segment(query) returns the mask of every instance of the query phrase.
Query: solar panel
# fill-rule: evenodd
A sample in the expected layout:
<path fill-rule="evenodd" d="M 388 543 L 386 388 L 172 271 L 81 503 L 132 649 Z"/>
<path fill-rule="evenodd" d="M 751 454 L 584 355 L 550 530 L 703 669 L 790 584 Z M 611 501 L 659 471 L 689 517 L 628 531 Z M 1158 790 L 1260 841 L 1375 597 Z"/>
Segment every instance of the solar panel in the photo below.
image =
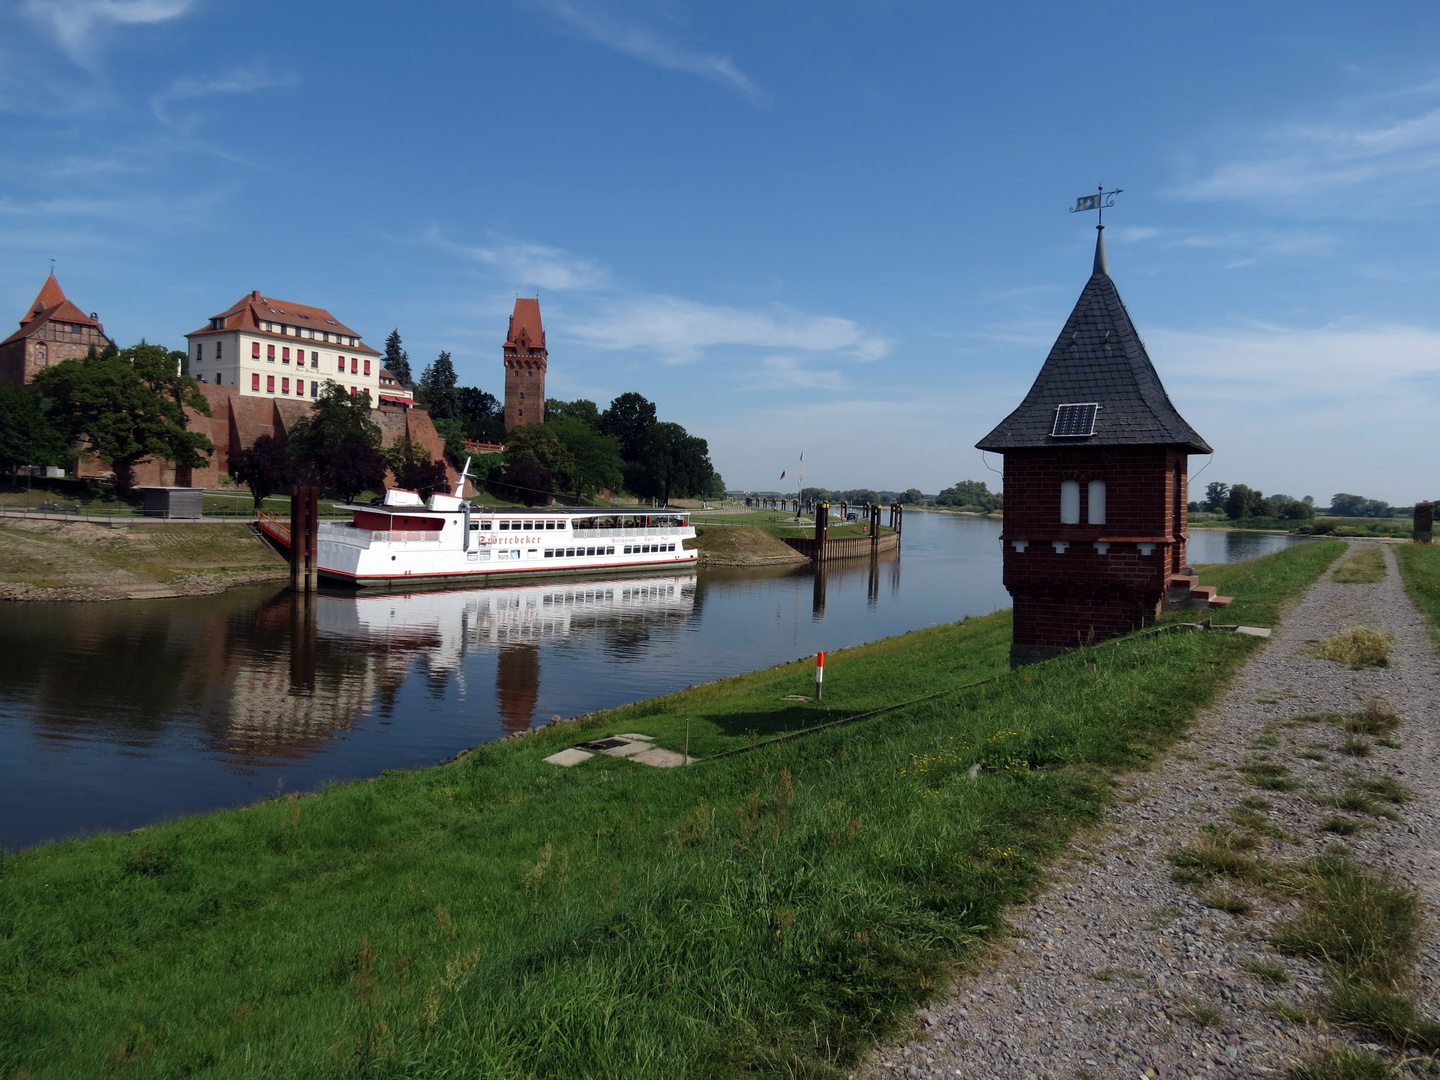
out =
<path fill-rule="evenodd" d="M 1099 407 L 1098 403 L 1070 403 L 1057 406 L 1051 435 L 1055 437 L 1084 437 L 1093 436 L 1096 416 Z"/>

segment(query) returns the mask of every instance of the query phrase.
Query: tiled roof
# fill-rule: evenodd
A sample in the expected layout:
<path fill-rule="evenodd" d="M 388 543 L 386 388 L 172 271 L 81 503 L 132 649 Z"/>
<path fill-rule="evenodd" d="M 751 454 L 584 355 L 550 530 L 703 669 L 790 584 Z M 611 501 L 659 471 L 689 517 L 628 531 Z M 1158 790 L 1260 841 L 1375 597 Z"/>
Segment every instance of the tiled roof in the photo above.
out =
<path fill-rule="evenodd" d="M 0 345 L 28 337 L 51 321 L 95 327 L 103 336 L 103 327 L 97 319 L 85 313 L 66 297 L 53 272 L 47 278 L 30 309 L 20 323 L 20 329 L 10 335 Z"/>
<path fill-rule="evenodd" d="M 381 354 L 361 342 L 361 334 L 337 321 L 326 309 L 262 296 L 257 290 L 243 297 L 228 309 L 211 318 L 226 320 L 223 329 L 215 329 L 209 324 L 186 335 L 191 337 L 217 333 L 227 333 L 238 329 L 295 340 L 294 335 L 283 335 L 276 331 L 265 331 L 260 328 L 263 322 L 318 331 L 355 338 L 356 344 L 339 346 L 349 351 L 376 356 Z"/>
<path fill-rule="evenodd" d="M 1023 403 L 976 445 L 979 449 L 1001 452 L 1013 449 L 1073 445 L 1181 445 L 1196 453 L 1211 453 L 1211 448 L 1178 413 L 1168 396 L 1108 272 L 1102 231 L 1097 240 L 1095 269 Z M 1099 403 L 1093 436 L 1058 438 L 1050 435 L 1057 407 L 1063 403 Z"/>
<path fill-rule="evenodd" d="M 504 347 L 508 349 L 531 348 L 545 349 L 545 333 L 543 327 L 538 299 L 517 298 L 510 321 L 507 337 Z"/>

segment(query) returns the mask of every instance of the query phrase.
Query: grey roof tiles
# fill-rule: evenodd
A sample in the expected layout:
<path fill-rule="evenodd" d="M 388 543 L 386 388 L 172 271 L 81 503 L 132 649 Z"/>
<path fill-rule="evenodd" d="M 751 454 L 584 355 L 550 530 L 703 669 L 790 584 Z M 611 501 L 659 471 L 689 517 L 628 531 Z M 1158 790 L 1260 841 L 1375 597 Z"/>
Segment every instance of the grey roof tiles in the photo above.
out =
<path fill-rule="evenodd" d="M 1027 395 L 1017 408 L 976 445 L 982 450 L 997 451 L 1050 446 L 1181 445 L 1196 453 L 1211 453 L 1211 447 L 1180 415 L 1171 402 L 1108 272 L 1101 232 L 1097 241 L 1095 269 Z M 1094 435 L 1087 437 L 1055 437 L 1050 434 L 1057 407 L 1064 403 L 1099 403 Z"/>

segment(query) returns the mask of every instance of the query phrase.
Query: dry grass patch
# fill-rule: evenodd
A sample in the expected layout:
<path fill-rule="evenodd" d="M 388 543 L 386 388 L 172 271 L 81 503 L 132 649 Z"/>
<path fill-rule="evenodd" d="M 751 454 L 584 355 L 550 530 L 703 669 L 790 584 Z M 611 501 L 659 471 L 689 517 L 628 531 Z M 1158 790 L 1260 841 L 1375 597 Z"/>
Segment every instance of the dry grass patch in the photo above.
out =
<path fill-rule="evenodd" d="M 1345 664 L 1354 669 L 1388 666 L 1390 653 L 1394 639 L 1391 635 L 1368 627 L 1350 627 L 1331 637 L 1318 642 L 1310 650 L 1312 654 L 1322 659 Z"/>
<path fill-rule="evenodd" d="M 1371 584 L 1383 581 L 1387 575 L 1387 568 L 1383 549 L 1378 544 L 1367 544 L 1340 565 L 1333 576 L 1333 580 L 1338 583 L 1358 583 Z"/>

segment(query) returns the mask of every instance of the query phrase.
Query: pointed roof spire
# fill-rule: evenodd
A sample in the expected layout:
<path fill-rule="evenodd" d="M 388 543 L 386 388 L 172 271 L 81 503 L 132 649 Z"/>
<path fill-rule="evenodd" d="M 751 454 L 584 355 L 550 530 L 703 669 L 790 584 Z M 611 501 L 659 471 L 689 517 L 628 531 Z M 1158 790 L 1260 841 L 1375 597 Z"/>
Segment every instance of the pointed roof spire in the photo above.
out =
<path fill-rule="evenodd" d="M 1211 448 L 1178 413 L 1169 398 L 1109 274 L 1102 230 L 1098 235 L 1092 274 L 1024 401 L 976 446 L 981 449 L 1002 452 L 1013 449 L 1081 445 L 1180 445 L 1195 453 L 1211 453 Z M 1081 438 L 1052 436 L 1051 432 L 1060 404 L 1098 403 L 1093 435 Z"/>
<path fill-rule="evenodd" d="M 52 271 L 48 276 L 31 308 L 31 312 L 54 307 L 62 303 L 67 299 L 56 277 Z"/>

